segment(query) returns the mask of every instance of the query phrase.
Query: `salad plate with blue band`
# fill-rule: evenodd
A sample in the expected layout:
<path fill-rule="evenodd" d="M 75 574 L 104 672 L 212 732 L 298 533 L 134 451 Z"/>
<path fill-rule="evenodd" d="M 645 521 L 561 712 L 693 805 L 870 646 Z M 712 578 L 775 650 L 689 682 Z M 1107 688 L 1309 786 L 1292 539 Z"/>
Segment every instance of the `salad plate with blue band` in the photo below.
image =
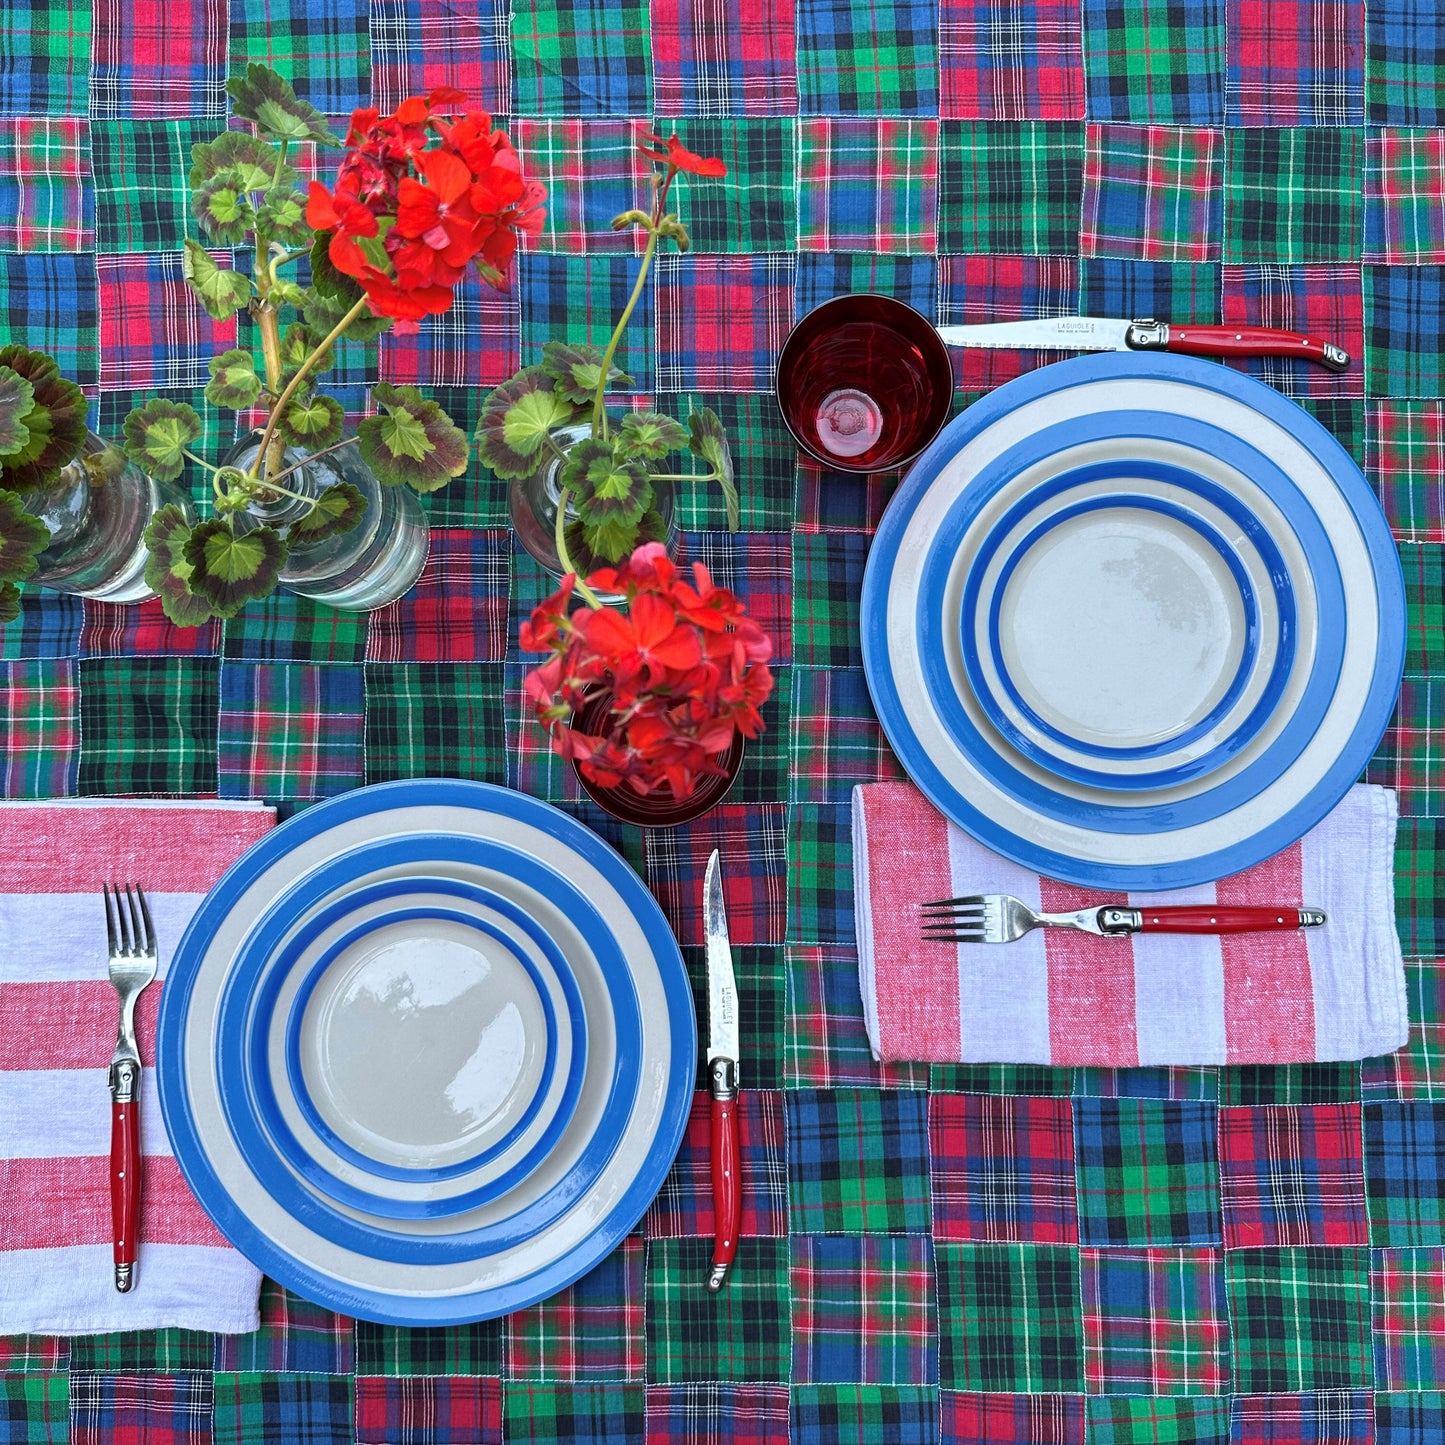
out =
<path fill-rule="evenodd" d="M 1189 886 L 1242 870 L 1292 842 L 1322 817 L 1363 770 L 1391 715 L 1404 665 L 1404 592 L 1397 554 L 1378 502 L 1353 460 L 1315 419 L 1271 388 L 1221 365 L 1182 357 L 1090 356 L 1041 368 L 983 397 L 952 423 L 914 465 L 886 511 L 869 557 L 862 598 L 864 670 L 884 731 L 908 774 L 946 815 L 989 847 L 1044 875 L 1090 886 L 1141 891 Z"/>
<path fill-rule="evenodd" d="M 655 901 L 630 867 L 597 835 L 544 802 L 485 784 L 441 779 L 379 785 L 323 802 L 282 824 L 240 859 L 204 901 L 179 946 L 161 1009 L 158 1050 L 160 1095 L 179 1166 L 209 1215 L 246 1257 L 290 1289 L 348 1315 L 402 1325 L 448 1324 L 493 1317 L 546 1297 L 585 1273 L 634 1227 L 666 1176 L 685 1129 L 696 1071 L 696 1035 L 690 987 L 676 942 Z"/>

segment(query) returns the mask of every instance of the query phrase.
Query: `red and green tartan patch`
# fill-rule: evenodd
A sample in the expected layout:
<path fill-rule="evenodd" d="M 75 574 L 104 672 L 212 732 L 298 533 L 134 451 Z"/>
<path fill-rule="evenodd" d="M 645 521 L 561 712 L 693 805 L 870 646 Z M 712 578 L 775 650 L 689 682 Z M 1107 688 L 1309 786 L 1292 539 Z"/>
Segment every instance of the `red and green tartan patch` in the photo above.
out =
<path fill-rule="evenodd" d="M 795 21 L 793 0 L 679 0 L 670 4 L 652 6 L 651 24 L 654 76 L 654 109 L 656 116 L 793 115 L 798 109 Z"/>
<path fill-rule="evenodd" d="M 69 1440 L 72 1445 L 105 1445 L 119 1440 L 156 1441 L 164 1445 L 211 1445 L 213 1438 L 213 1385 L 210 1371 L 172 1374 L 103 1374 L 72 1368 L 69 1377 Z"/>
<path fill-rule="evenodd" d="M 518 116 L 509 130 L 527 174 L 543 184 L 548 190 L 544 224 L 538 237 L 522 236 L 523 248 L 574 254 L 641 251 L 644 233 L 634 226 L 615 232 L 611 223 L 615 216 L 646 203 L 650 163 L 640 154 L 637 144 L 648 127 L 643 121 Z"/>
<path fill-rule="evenodd" d="M 228 71 L 228 11 L 218 0 L 92 0 L 91 59 L 89 86 L 89 114 L 95 118 L 154 119 L 227 114 L 225 83 Z"/>
<path fill-rule="evenodd" d="M 1344 1104 L 1307 1106 L 1260 1106 L 1222 1109 L 1219 1115 L 1219 1155 L 1226 1246 L 1303 1245 L 1354 1245 L 1368 1243 L 1359 1105 Z"/>
<path fill-rule="evenodd" d="M 76 790 L 80 742 L 80 699 L 78 663 L 64 657 L 0 662 L 0 796 L 9 799 L 66 796 Z"/>
<path fill-rule="evenodd" d="M 338 1436 L 338 1442 L 354 1439 L 356 1445 L 502 1445 L 502 1383 L 499 1378 L 476 1376 L 435 1376 L 391 1377 L 362 1375 L 355 1378 L 354 1435 Z M 318 1438 L 314 1445 L 330 1445 L 329 1438 Z"/>
<path fill-rule="evenodd" d="M 1391 129 L 1370 130 L 1365 137 L 1364 204 L 1365 224 L 1364 257 L 1365 261 L 1406 264 L 1445 262 L 1445 132 L 1433 129 Z"/>
<path fill-rule="evenodd" d="M 1142 124 L 1221 125 L 1225 117 L 1225 0 L 1082 0 L 1082 42 L 1088 116 L 1093 120 Z"/>
<path fill-rule="evenodd" d="M 1231 1445 L 1230 1399 L 1223 1397 L 1095 1397 L 1086 1400 L 1087 1438 L 1095 1445 Z"/>
<path fill-rule="evenodd" d="M 1445 1382 L 1445 1248 L 1429 1248 L 1376 1250 L 1372 1253 L 1371 1290 L 1373 1304 L 1372 1321 L 1376 1385 L 1385 1390 L 1429 1390 Z"/>
<path fill-rule="evenodd" d="M 1211 261 L 1219 258 L 1222 226 L 1221 182 L 1223 155 L 1222 133 L 1208 129 L 1159 126 L 1091 125 L 1086 128 L 1082 173 L 1082 212 L 1078 252 L 1085 257 L 1102 256 L 1149 261 Z"/>
<path fill-rule="evenodd" d="M 1232 262 L 1276 264 L 1359 260 L 1362 250 L 1360 222 L 1363 156 L 1360 132 L 1355 129 L 1314 127 L 1229 130 L 1225 132 L 1224 260 Z M 1369 214 L 1368 196 L 1365 203 L 1367 226 Z"/>
<path fill-rule="evenodd" d="M 791 1392 L 790 1445 L 870 1445 L 876 1441 L 887 1441 L 891 1445 L 933 1445 L 937 1438 L 937 1415 L 936 1392 L 930 1388 L 911 1386 L 842 1385 L 795 1385 Z"/>
<path fill-rule="evenodd" d="M 0 248 L 12 251 L 81 251 L 95 248 L 95 194 L 91 168 L 89 123 L 80 117 L 0 117 Z"/>
<path fill-rule="evenodd" d="M 1376 400 L 1367 403 L 1365 411 L 1365 472 L 1376 488 L 1395 537 L 1401 542 L 1445 542 L 1445 490 L 1438 481 L 1445 473 L 1445 402 L 1436 399 L 1419 401 Z"/>
<path fill-rule="evenodd" d="M 36 1371 L 24 1373 L 6 1373 L 0 1376 L 0 1427 L 6 1431 L 6 1438 L 16 1445 L 45 1445 L 69 1438 L 70 1410 L 70 1383 L 66 1371 Z"/>
<path fill-rule="evenodd" d="M 1364 7 L 1345 0 L 1228 0 L 1226 20 L 1228 124 L 1247 127 L 1360 125 L 1364 119 L 1362 59 L 1364 48 Z"/>
<path fill-rule="evenodd" d="M 939 0 L 940 113 L 943 117 L 999 121 L 1083 119 L 1084 101 L 1080 7 L 1076 0 Z"/>
<path fill-rule="evenodd" d="M 856 250 L 871 253 L 932 253 L 937 249 L 939 123 L 931 119 L 838 118 L 805 118 L 799 122 L 797 199 L 799 216 L 797 243 L 798 250 L 828 252 Z"/>
<path fill-rule="evenodd" d="M 1041 1097 L 1004 1097 L 934 1092 L 928 1100 L 933 1234 L 936 1239 L 1069 1244 L 1078 1242 L 1073 1119 L 1070 1099 Z"/>
<path fill-rule="evenodd" d="M 739 1112 L 739 1137 L 742 1204 L 739 1235 L 782 1237 L 788 1234 L 788 1217 L 784 1098 L 781 1091 L 760 1087 L 746 1057 L 738 1069 L 744 1084 Z M 712 1145 L 710 1093 L 697 1092 L 677 1159 L 644 1219 L 648 1239 L 696 1236 L 712 1238 L 716 1229 L 711 1171 Z M 747 1053 L 750 1032 L 744 1024 L 744 1049 Z M 740 995 L 746 999 L 746 983 L 739 978 Z"/>
<path fill-rule="evenodd" d="M 1085 1445 L 1085 1399 L 1076 1395 L 965 1393 L 942 1391 L 941 1396 L 943 1439 L 952 1442 L 973 1442 L 977 1445 Z"/>

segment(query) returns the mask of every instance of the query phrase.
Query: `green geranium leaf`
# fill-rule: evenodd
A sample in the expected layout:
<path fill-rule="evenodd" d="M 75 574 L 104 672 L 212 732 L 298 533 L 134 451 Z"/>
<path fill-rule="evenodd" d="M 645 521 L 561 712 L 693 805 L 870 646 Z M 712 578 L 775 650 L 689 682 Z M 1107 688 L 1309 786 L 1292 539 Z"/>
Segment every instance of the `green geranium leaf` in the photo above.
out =
<path fill-rule="evenodd" d="M 63 377 L 50 355 L 15 344 L 0 347 L 0 366 L 17 374 L 33 388 L 32 404 L 22 418 L 28 436 L 16 451 L 0 458 L 0 487 L 20 492 L 44 489 L 54 483 L 63 468 L 76 458 L 87 436 L 87 402 L 79 387 Z"/>
<path fill-rule="evenodd" d="M 289 535 L 294 540 L 299 538 L 311 543 L 349 531 L 359 524 L 366 512 L 366 500 L 358 488 L 347 482 L 340 482 L 329 487 L 317 497 L 315 508 L 298 522 L 291 524 Z"/>
<path fill-rule="evenodd" d="M 184 450 L 202 436 L 202 423 L 197 413 L 189 404 L 172 402 L 161 398 L 153 398 L 142 407 L 134 409 L 127 415 L 123 424 L 126 454 L 145 471 L 158 480 L 169 481 L 179 477 L 184 467 Z"/>
<path fill-rule="evenodd" d="M 280 351 L 283 374 L 288 377 L 296 372 L 311 354 L 320 336 L 309 325 L 294 323 L 282 334 Z M 315 365 L 308 373 L 308 378 L 319 375 L 331 369 L 335 364 L 335 346 L 329 346 L 318 359 Z"/>
<path fill-rule="evenodd" d="M 291 85 L 273 69 L 254 62 L 248 65 L 245 76 L 232 76 L 225 86 L 231 97 L 233 114 L 254 123 L 262 134 L 273 139 L 308 140 L 324 145 L 339 146 L 342 142 L 330 130 L 323 115 L 313 105 L 297 97 Z"/>
<path fill-rule="evenodd" d="M 644 411 L 627 413 L 622 419 L 619 429 L 619 447 L 629 454 L 652 460 L 660 459 L 668 453 L 688 445 L 689 433 L 677 421 L 659 412 Z"/>
<path fill-rule="evenodd" d="M 0 625 L 13 621 L 19 616 L 20 608 L 20 592 L 18 586 L 12 582 L 0 583 Z"/>
<path fill-rule="evenodd" d="M 347 300 L 340 296 L 320 293 L 313 287 L 306 291 L 301 308 L 308 326 L 319 336 L 327 335 L 346 317 L 362 294 L 359 287 L 355 298 Z M 367 342 L 388 331 L 394 323 L 395 318 L 364 311 L 352 319 L 345 333 L 345 340 Z"/>
<path fill-rule="evenodd" d="M 590 523 L 584 520 L 582 526 L 584 541 L 591 552 L 601 559 L 611 563 L 621 562 L 634 548 L 638 530 L 636 521 L 626 521 L 620 518 L 607 518 L 599 522 Z"/>
<path fill-rule="evenodd" d="M 522 478 L 532 475 L 551 453 L 547 443 L 552 432 L 574 420 L 576 408 L 555 386 L 555 380 L 538 365 L 524 369 L 490 393 L 484 403 L 477 434 L 481 459 L 500 478 Z"/>
<path fill-rule="evenodd" d="M 554 381 L 557 391 L 569 400 L 579 405 L 591 404 L 595 396 L 604 354 L 601 349 L 590 345 L 577 345 L 553 340 L 544 344 L 541 368 Z M 620 387 L 633 385 L 633 379 L 615 366 L 609 365 L 607 391 L 614 391 Z"/>
<path fill-rule="evenodd" d="M 586 521 L 589 507 L 597 506 L 599 515 L 627 516 L 634 522 L 652 501 L 652 486 L 647 472 L 640 460 L 619 455 L 611 443 L 584 439 L 570 450 L 559 479 L 562 485 L 573 491 L 580 516 Z"/>
<path fill-rule="evenodd" d="M 247 131 L 225 131 L 213 141 L 198 143 L 192 147 L 192 164 L 188 180 L 193 191 L 222 176 L 241 193 L 264 191 L 275 185 L 295 183 L 297 174 L 291 166 L 281 163 L 281 152 L 259 136 Z"/>
<path fill-rule="evenodd" d="M 247 602 L 267 595 L 274 589 L 287 553 L 286 543 L 273 527 L 260 526 L 241 534 L 234 534 L 225 520 L 213 519 L 193 527 L 182 551 L 192 570 L 187 583 L 192 591 L 209 603 L 215 616 L 226 618 L 234 615 Z"/>
<path fill-rule="evenodd" d="M 249 352 L 233 349 L 212 358 L 209 364 L 210 380 L 205 389 L 205 397 L 212 405 L 233 410 L 242 410 L 254 404 L 262 389 L 262 381 L 256 371 L 253 357 Z"/>
<path fill-rule="evenodd" d="M 265 198 L 257 213 L 258 224 L 272 239 L 290 247 L 299 247 L 309 244 L 313 233 L 305 219 L 306 196 L 297 190 L 282 186 L 267 191 Z"/>
<path fill-rule="evenodd" d="M 185 279 L 210 315 L 216 320 L 227 320 L 250 302 L 251 288 L 248 278 L 233 270 L 222 268 L 197 241 L 186 237 L 182 264 Z"/>
<path fill-rule="evenodd" d="M 710 408 L 701 408 L 689 416 L 690 450 L 712 467 L 724 495 L 728 527 L 736 532 L 740 525 L 740 502 L 735 480 L 734 466 L 730 447 L 720 419 Z"/>
<path fill-rule="evenodd" d="M 298 445 L 314 451 L 340 440 L 344 419 L 342 404 L 328 395 L 318 394 L 304 400 L 296 396 L 289 402 L 278 422 L 278 429 L 288 445 Z"/>
<path fill-rule="evenodd" d="M 244 241 L 254 227 L 256 215 L 246 192 L 238 188 L 228 173 L 207 182 L 192 192 L 192 208 L 202 230 L 209 236 L 223 245 L 237 245 Z"/>
<path fill-rule="evenodd" d="M 415 387 L 380 384 L 372 386 L 371 397 L 383 410 L 381 415 L 365 418 L 358 427 L 360 456 L 385 485 L 405 484 L 422 493 L 436 490 L 466 470 L 468 455 L 467 438 L 435 401 L 425 399 Z"/>
<path fill-rule="evenodd" d="M 30 440 L 30 432 L 23 418 L 33 410 L 34 386 L 11 368 L 3 367 L 0 371 L 0 457 L 9 457 L 21 451 Z"/>
<path fill-rule="evenodd" d="M 13 493 L 0 493 L 0 582 L 13 583 L 29 577 L 35 570 L 37 557 L 49 544 L 50 534 L 45 524 L 25 511 L 18 496 Z"/>
<path fill-rule="evenodd" d="M 156 513 L 146 530 L 145 538 L 149 554 L 145 572 L 146 584 L 159 594 L 165 614 L 176 626 L 199 627 L 215 615 L 209 603 L 190 589 L 191 566 L 183 554 L 192 529 L 182 509 L 174 504 L 167 504 Z"/>

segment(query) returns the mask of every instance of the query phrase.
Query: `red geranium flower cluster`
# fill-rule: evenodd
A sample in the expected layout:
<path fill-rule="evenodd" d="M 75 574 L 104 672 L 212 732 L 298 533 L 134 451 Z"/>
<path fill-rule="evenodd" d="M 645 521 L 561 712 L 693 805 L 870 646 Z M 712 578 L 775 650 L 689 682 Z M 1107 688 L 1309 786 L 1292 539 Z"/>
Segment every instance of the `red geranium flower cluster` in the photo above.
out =
<path fill-rule="evenodd" d="M 640 546 L 620 568 L 599 570 L 587 580 L 590 588 L 627 597 L 627 613 L 611 607 L 568 609 L 576 578 L 571 574 L 520 629 L 521 648 L 553 655 L 525 678 L 526 695 L 561 757 L 576 760 L 587 778 L 603 788 L 627 783 L 644 795 L 667 783 L 678 800 L 689 797 L 699 779 L 723 773 L 715 759 L 732 745 L 735 729 L 752 739 L 763 729 L 760 709 L 772 690 L 771 640 L 733 593 L 714 584 L 705 565 L 695 562 L 689 582 L 656 542 Z M 584 734 L 569 724 L 574 710 L 600 694 L 610 695 L 609 730 L 601 735 Z"/>
<path fill-rule="evenodd" d="M 348 151 L 332 191 L 313 181 L 306 216 L 313 229 L 333 232 L 328 251 L 333 264 L 362 284 L 376 313 L 411 321 L 449 309 L 454 287 L 474 260 L 484 280 L 500 290 L 520 232 L 539 235 L 544 221 L 545 188 L 523 176 L 520 161 L 506 133 L 493 127 L 489 113 L 472 109 L 459 119 L 436 110 L 465 101 L 461 91 L 438 87 L 427 98 L 411 97 L 385 118 L 374 108 L 355 110 L 346 140 Z"/>

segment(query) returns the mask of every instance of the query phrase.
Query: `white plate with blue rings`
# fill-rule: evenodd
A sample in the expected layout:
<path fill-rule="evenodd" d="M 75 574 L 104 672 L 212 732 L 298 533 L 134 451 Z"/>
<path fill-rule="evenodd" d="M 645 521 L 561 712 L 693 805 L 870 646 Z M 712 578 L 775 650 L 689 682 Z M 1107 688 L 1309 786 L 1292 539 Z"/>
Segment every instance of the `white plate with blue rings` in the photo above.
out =
<path fill-rule="evenodd" d="M 685 966 L 666 919 L 630 866 L 590 830 L 546 803 L 488 784 L 440 779 L 376 785 L 323 802 L 286 821 L 240 859 L 203 902 L 180 944 L 162 1001 L 157 1054 L 161 1103 L 183 1175 L 218 1226 L 261 1270 L 301 1295 L 358 1318 L 417 1327 L 496 1317 L 551 1295 L 588 1271 L 634 1227 L 661 1186 L 683 1136 L 696 1075 L 696 1021 Z M 377 1078 L 395 1090 L 421 1090 L 420 1123 L 407 1123 L 408 1105 L 370 1086 L 350 1055 L 380 1020 Z M 440 1038 L 448 1061 L 407 1076 L 408 1048 Z M 477 1055 L 478 1034 L 490 1024 L 514 1056 L 503 1066 Z M 449 985 L 426 961 L 425 940 L 442 939 L 453 976 Z M 506 1106 L 470 1108 L 487 1091 L 474 1072 L 486 1064 Z M 502 984 L 501 1006 L 474 987 L 486 976 Z M 518 1021 L 535 1035 L 520 1047 Z M 398 1022 L 419 1024 L 400 1039 Z"/>
<path fill-rule="evenodd" d="M 1161 437 L 1140 437 L 1138 450 L 1173 453 L 1174 463 L 1144 456 L 1082 465 L 1026 492 L 974 545 L 960 621 L 964 671 L 985 716 L 1017 750 L 1059 775 L 1106 788 L 1166 788 L 1212 771 L 1237 755 L 1275 718 L 1297 656 L 1306 664 L 1315 649 L 1319 618 L 1307 552 L 1288 561 L 1255 507 L 1274 509 L 1241 475 L 1229 489 L 1177 463 L 1190 455 L 1179 430 L 1208 446 L 1211 458 L 1231 450 L 1228 440 L 1174 418 L 1156 420 Z M 1047 456 L 1047 428 L 1025 452 Z M 948 560 L 936 545 L 929 566 L 942 568 Z M 1257 454 L 1248 460 L 1256 473 L 1268 467 Z M 1276 496 L 1293 491 L 1281 476 Z M 1340 596 L 1334 578 L 1328 596 Z"/>
<path fill-rule="evenodd" d="M 1360 774 L 1388 724 L 1404 669 L 1405 593 L 1398 557 L 1379 504 L 1353 460 L 1316 420 L 1269 387 L 1219 364 L 1179 357 L 1108 354 L 1065 361 L 1036 370 L 984 397 L 950 425 L 914 465 L 886 512 L 870 553 L 862 597 L 864 663 L 870 691 L 886 735 L 907 772 L 942 812 L 993 850 L 1049 877 L 1101 888 L 1146 891 L 1189 886 L 1238 872 L 1287 846 L 1322 818 Z M 963 661 L 963 598 L 978 541 L 1026 494 L 1082 467 L 1111 462 L 1125 476 L 1141 458 L 1179 468 L 1246 501 L 1286 563 L 1298 615 L 1312 609 L 1315 635 L 1307 650 L 1301 627 L 1284 690 L 1238 750 L 1204 774 L 1135 793 L 1060 776 L 1014 748 L 981 710 Z"/>

